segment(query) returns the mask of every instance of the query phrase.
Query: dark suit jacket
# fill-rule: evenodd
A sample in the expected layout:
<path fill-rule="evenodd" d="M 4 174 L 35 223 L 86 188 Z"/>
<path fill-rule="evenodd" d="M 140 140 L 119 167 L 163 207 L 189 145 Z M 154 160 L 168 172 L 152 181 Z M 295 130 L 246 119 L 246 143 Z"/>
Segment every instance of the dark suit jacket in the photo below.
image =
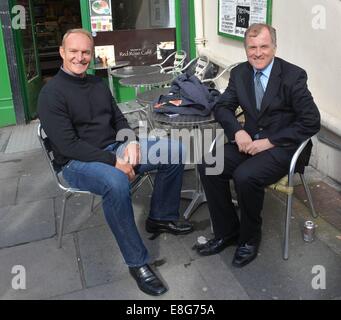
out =
<path fill-rule="evenodd" d="M 242 128 L 235 116 L 235 111 L 239 105 L 243 110 L 245 118 L 245 124 L 243 128 L 253 138 L 258 134 L 260 138 L 268 138 L 275 147 L 269 150 L 278 161 L 286 163 L 290 159 L 300 143 L 317 133 L 320 128 L 320 115 L 317 107 L 307 86 L 307 75 L 305 71 L 299 67 L 279 58 L 275 57 L 267 87 L 262 102 L 260 112 L 257 111 L 254 89 L 254 72 L 252 66 L 247 62 L 240 64 L 231 71 L 229 83 L 227 88 L 220 98 L 215 107 L 215 118 L 222 126 L 226 135 L 230 141 L 234 140 L 235 133 Z"/>

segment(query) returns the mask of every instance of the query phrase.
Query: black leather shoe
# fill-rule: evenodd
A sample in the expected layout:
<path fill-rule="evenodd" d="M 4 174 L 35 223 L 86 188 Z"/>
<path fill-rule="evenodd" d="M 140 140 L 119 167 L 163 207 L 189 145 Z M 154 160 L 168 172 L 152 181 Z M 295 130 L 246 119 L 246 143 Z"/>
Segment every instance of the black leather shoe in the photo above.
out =
<path fill-rule="evenodd" d="M 140 267 L 129 267 L 129 271 L 130 273 L 136 281 L 138 286 L 140 290 L 147 294 L 155 296 L 158 296 L 163 294 L 168 290 L 165 286 L 153 271 L 148 264 L 146 264 Z"/>
<path fill-rule="evenodd" d="M 238 246 L 234 255 L 233 262 L 232 260 L 232 265 L 239 268 L 245 266 L 257 257 L 258 251 L 259 243 L 255 244 L 249 244 L 245 243 L 245 244 Z"/>
<path fill-rule="evenodd" d="M 219 238 L 215 238 L 208 240 L 208 242 L 202 245 L 200 245 L 196 246 L 196 249 L 199 255 L 206 256 L 213 255 L 218 253 L 225 249 L 227 247 L 233 244 L 236 244 L 238 239 L 239 234 L 236 234 L 229 237 Z"/>
<path fill-rule="evenodd" d="M 176 235 L 187 234 L 193 231 L 193 226 L 191 223 L 187 222 L 183 222 L 164 220 L 156 220 L 149 218 L 146 221 L 146 231 L 150 233 L 158 234 L 164 232 L 170 233 Z"/>

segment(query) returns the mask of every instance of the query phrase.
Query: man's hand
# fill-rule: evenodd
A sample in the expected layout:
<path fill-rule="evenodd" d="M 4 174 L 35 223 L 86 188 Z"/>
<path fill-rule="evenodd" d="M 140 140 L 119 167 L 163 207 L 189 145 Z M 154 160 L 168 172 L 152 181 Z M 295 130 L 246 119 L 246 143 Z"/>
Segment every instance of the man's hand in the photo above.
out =
<path fill-rule="evenodd" d="M 134 167 L 140 163 L 141 158 L 140 145 L 137 143 L 129 143 L 126 147 L 124 151 L 124 160 L 130 164 Z"/>
<path fill-rule="evenodd" d="M 249 134 L 244 130 L 240 130 L 235 133 L 235 140 L 239 150 L 239 152 L 247 153 L 246 149 L 248 148 L 246 147 L 252 143 L 252 140 Z"/>
<path fill-rule="evenodd" d="M 135 177 L 135 173 L 133 167 L 133 166 L 123 159 L 122 159 L 118 157 L 116 159 L 116 163 L 115 167 L 123 172 L 127 175 L 129 180 L 132 181 Z"/>
<path fill-rule="evenodd" d="M 274 145 L 270 142 L 268 138 L 264 138 L 266 139 L 261 139 L 253 141 L 249 144 L 246 147 L 245 152 L 249 154 L 254 155 L 258 153 L 274 147 Z"/>

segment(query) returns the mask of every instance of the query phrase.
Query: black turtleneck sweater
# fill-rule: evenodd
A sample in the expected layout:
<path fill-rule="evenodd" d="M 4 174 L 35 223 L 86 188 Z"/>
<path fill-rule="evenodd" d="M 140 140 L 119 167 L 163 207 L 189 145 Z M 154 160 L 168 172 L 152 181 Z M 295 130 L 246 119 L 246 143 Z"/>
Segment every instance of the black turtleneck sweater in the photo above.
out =
<path fill-rule="evenodd" d="M 72 76 L 61 70 L 41 89 L 38 101 L 38 114 L 43 128 L 52 143 L 55 159 L 58 164 L 63 165 L 72 159 L 87 162 L 97 161 L 115 166 L 117 157 L 110 152 L 102 150 L 107 146 L 115 142 L 115 138 L 118 131 L 125 128 L 130 129 L 127 121 L 113 100 L 109 89 L 99 77 L 88 75 L 83 78 Z"/>

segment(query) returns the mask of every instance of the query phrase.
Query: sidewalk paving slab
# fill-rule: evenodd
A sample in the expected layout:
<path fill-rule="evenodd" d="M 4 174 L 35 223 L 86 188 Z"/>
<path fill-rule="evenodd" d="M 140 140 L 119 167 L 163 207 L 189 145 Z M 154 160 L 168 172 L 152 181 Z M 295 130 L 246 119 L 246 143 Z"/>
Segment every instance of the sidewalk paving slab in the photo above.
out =
<path fill-rule="evenodd" d="M 24 132 L 30 135 L 24 143 L 13 148 L 11 134 L 23 128 L 12 127 L 0 130 L 0 299 L 147 299 L 156 300 L 254 299 L 258 300 L 273 299 L 341 299 L 341 241 L 338 237 L 341 232 L 321 217 L 314 220 L 317 224 L 316 239 L 313 243 L 305 243 L 302 238 L 302 226 L 304 221 L 310 219 L 309 210 L 303 202 L 294 197 L 288 261 L 282 260 L 282 249 L 286 201 L 283 194 L 273 191 L 266 191 L 263 214 L 263 238 L 257 259 L 242 269 L 233 268 L 231 263 L 236 246 L 232 246 L 215 256 L 201 257 L 191 248 L 199 236 L 212 237 L 209 214 L 207 204 L 201 205 L 190 218 L 196 230 L 188 235 L 176 236 L 164 233 L 154 240 L 149 240 L 150 234 L 145 231 L 144 224 L 149 211 L 151 192 L 149 184 L 145 183 L 133 196 L 133 204 L 137 226 L 151 256 L 153 264 L 170 289 L 166 294 L 160 297 L 151 297 L 140 291 L 130 275 L 114 238 L 105 220 L 101 206 L 96 209 L 96 214 L 90 214 L 90 196 L 72 197 L 68 203 L 62 249 L 57 249 L 56 228 L 59 224 L 61 205 L 61 193 L 56 186 L 43 154 L 34 140 L 36 122 Z M 10 272 L 15 265 L 24 265 L 27 273 L 27 290 L 14 290 L 10 284 L 15 275 Z M 341 186 L 309 166 L 306 171 L 308 184 L 323 181 L 340 192 Z M 312 271 L 313 266 L 323 266 L 326 271 L 326 290 L 316 290 L 312 288 L 312 281 L 315 275 Z M 195 184 L 194 171 L 185 171 L 182 189 L 191 189 Z M 180 213 L 184 212 L 189 201 L 181 200 Z M 301 181 L 296 176 L 295 185 Z"/>
<path fill-rule="evenodd" d="M 64 245 L 62 249 L 57 249 L 56 243 L 56 239 L 48 239 L 29 243 L 24 245 L 7 248 L 0 250 L 0 299 L 44 299 L 82 289 L 79 271 L 78 269 L 77 258 L 73 237 L 70 235 L 65 237 L 64 241 Z M 12 287 L 12 280 L 15 274 L 10 273 L 14 265 L 21 265 L 25 267 L 26 271 L 26 289 L 22 290 L 14 290 Z"/>
<path fill-rule="evenodd" d="M 0 207 L 4 207 L 8 206 L 13 205 L 16 203 L 17 195 L 17 191 L 19 180 L 19 178 L 6 178 L 4 179 L 0 179 L 0 203 L 1 203 Z"/>
<path fill-rule="evenodd" d="M 250 264 L 241 269 L 231 268 L 232 272 L 251 298 L 254 299 L 330 299 L 341 294 L 341 275 L 340 271 L 341 263 L 341 257 L 329 250 L 328 246 L 318 239 L 311 243 L 307 243 L 303 241 L 301 228 L 303 220 L 298 217 L 297 213 L 293 213 L 295 218 L 291 220 L 291 228 L 289 246 L 289 260 L 282 260 L 282 242 L 283 238 L 282 233 L 277 232 L 281 220 L 283 220 L 279 211 L 282 211 L 284 217 L 284 208 L 280 209 L 280 204 L 273 195 L 268 194 L 265 199 L 265 203 L 263 212 L 264 218 L 263 237 L 259 252 L 259 256 Z M 323 266 L 326 271 L 326 286 L 329 290 L 314 290 L 311 283 L 315 275 L 312 272 L 313 266 Z M 233 257 L 233 250 L 225 250 L 221 255 L 229 266 Z M 281 226 L 281 232 L 284 230 Z"/>
<path fill-rule="evenodd" d="M 43 199 L 56 197 L 62 194 L 62 191 L 58 187 L 53 179 L 52 175 L 49 171 L 44 174 L 23 176 L 20 178 L 18 186 L 17 199 L 16 198 L 17 203 L 22 203 L 35 201 Z"/>
<path fill-rule="evenodd" d="M 65 210 L 64 230 L 64 234 L 70 233 L 98 226 L 102 226 L 106 224 L 102 208 L 99 197 L 95 198 L 94 212 L 91 212 L 91 204 L 92 196 L 76 194 L 67 200 L 67 205 Z M 58 195 L 54 200 L 57 224 L 57 230 L 59 230 L 61 210 L 62 208 L 62 197 Z"/>
<path fill-rule="evenodd" d="M 50 170 L 42 152 L 40 148 L 36 150 L 24 152 L 12 153 L 10 154 L 0 153 L 0 179 L 6 178 L 19 177 L 23 176 L 32 175 L 50 174 Z"/>
<path fill-rule="evenodd" d="M 56 234 L 54 210 L 53 205 L 53 199 L 46 199 L 44 200 L 31 202 L 12 206 L 0 207 L 0 248 L 18 245 L 19 244 L 36 241 L 52 237 Z"/>

